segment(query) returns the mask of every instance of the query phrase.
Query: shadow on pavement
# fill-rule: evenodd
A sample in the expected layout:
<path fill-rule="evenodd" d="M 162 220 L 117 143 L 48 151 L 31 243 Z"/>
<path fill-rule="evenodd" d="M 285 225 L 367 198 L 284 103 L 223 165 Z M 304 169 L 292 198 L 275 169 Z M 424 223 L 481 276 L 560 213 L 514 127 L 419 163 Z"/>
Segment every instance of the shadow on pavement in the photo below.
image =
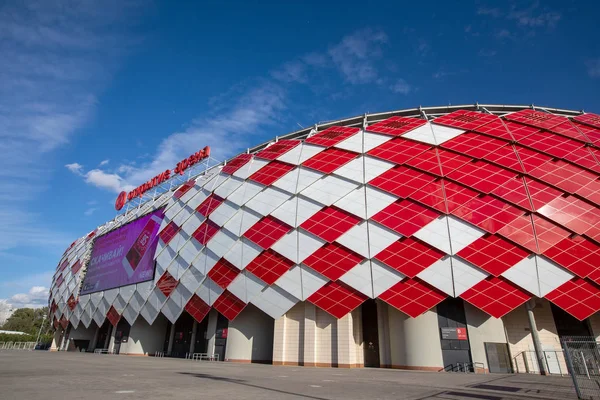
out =
<path fill-rule="evenodd" d="M 291 395 L 309 399 L 320 400 L 329 400 L 325 398 L 298 393 L 275 389 L 263 386 L 255 385 L 248 383 L 243 380 L 235 379 L 224 377 L 200 373 L 179 372 L 179 374 L 192 376 L 197 378 L 206 379 L 225 382 L 230 383 L 238 384 L 244 386 L 275 392 L 277 393 Z M 489 400 L 495 400 L 494 398 Z"/>

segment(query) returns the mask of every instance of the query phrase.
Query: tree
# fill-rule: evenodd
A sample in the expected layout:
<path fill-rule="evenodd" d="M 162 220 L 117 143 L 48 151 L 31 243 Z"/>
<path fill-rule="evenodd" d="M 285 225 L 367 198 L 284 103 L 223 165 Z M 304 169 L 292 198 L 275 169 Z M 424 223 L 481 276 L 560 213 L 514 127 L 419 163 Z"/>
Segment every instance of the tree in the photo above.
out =
<path fill-rule="evenodd" d="M 27 308 L 22 308 L 15 310 L 13 314 L 9 317 L 2 327 L 3 330 L 21 331 L 33 335 L 37 335 L 41 325 L 44 324 L 42 328 L 42 334 L 47 333 L 50 327 L 50 322 L 48 318 L 44 319 L 44 315 L 48 315 L 48 308 L 46 307 L 37 309 Z"/>

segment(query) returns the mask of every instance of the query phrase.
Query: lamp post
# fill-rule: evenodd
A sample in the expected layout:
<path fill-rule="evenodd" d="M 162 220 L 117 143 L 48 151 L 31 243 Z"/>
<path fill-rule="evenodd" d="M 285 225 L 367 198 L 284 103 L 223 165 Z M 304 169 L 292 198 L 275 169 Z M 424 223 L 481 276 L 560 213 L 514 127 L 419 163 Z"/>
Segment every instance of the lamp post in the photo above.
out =
<path fill-rule="evenodd" d="M 43 319 L 39 330 L 38 333 L 36 341 L 36 347 L 39 343 L 39 339 L 41 334 L 42 327 L 43 328 L 46 317 L 45 313 L 44 315 L 43 313 Z"/>

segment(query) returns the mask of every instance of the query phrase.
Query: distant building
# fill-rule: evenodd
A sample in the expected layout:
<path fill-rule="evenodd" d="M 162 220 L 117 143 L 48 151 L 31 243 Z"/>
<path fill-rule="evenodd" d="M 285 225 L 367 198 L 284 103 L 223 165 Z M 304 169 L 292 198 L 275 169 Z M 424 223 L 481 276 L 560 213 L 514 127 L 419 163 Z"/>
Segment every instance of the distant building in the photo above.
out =
<path fill-rule="evenodd" d="M 27 333 L 19 331 L 18 331 L 0 330 L 0 334 L 6 334 L 23 335 L 27 335 Z"/>
<path fill-rule="evenodd" d="M 0 327 L 4 324 L 13 313 L 14 311 L 13 306 L 5 301 L 0 301 Z"/>

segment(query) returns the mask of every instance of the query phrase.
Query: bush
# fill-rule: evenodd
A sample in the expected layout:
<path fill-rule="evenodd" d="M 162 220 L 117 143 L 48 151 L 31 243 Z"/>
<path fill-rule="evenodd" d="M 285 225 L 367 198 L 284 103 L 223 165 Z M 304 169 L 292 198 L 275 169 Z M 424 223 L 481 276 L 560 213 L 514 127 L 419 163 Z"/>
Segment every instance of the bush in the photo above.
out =
<path fill-rule="evenodd" d="M 0 336 L 0 342 L 36 342 L 37 335 L 32 335 L 28 334 L 24 335 L 14 334 L 10 334 L 2 333 Z M 52 343 L 52 334 L 46 334 L 40 336 L 40 343 L 47 344 Z"/>

